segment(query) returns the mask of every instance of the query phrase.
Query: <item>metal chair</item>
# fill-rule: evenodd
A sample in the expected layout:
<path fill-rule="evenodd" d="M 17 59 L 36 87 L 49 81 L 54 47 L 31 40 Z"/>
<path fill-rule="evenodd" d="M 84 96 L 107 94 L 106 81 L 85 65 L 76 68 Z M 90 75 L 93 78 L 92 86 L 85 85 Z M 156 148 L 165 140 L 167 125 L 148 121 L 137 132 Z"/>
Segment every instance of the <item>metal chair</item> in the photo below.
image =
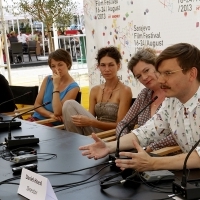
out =
<path fill-rule="evenodd" d="M 15 60 L 17 61 L 19 60 L 19 56 L 21 56 L 21 61 L 24 62 L 23 53 L 23 46 L 21 42 L 13 42 L 15 43 L 11 43 L 10 50 L 11 50 L 11 54 L 13 59 L 13 63 L 16 63 Z"/>
<path fill-rule="evenodd" d="M 81 91 L 79 91 L 76 97 L 75 101 L 77 101 L 80 105 L 81 103 L 81 98 L 82 94 Z"/>
<path fill-rule="evenodd" d="M 39 88 L 38 86 L 18 86 L 10 85 L 10 88 L 12 92 L 14 97 L 17 97 L 26 93 L 27 92 L 31 92 L 31 93 L 17 99 L 15 101 L 16 104 L 33 105 L 34 105 L 36 97 L 37 97 Z"/>
<path fill-rule="evenodd" d="M 36 51 L 37 45 L 37 41 L 29 41 L 28 44 L 28 49 L 27 49 L 29 57 L 29 62 L 32 61 L 31 56 L 31 54 L 35 54 L 37 60 L 38 62 L 38 59 Z"/>

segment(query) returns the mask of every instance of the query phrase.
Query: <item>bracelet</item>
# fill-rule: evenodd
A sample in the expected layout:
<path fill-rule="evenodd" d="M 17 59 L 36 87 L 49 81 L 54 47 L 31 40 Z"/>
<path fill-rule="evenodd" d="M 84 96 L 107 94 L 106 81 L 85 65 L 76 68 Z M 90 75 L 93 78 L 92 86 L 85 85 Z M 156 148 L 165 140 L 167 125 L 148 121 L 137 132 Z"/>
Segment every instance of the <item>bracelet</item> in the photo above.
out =
<path fill-rule="evenodd" d="M 146 151 L 147 149 L 147 147 L 143 147 L 143 150 Z"/>
<path fill-rule="evenodd" d="M 55 93 L 60 93 L 60 91 L 53 91 L 52 94 Z"/>

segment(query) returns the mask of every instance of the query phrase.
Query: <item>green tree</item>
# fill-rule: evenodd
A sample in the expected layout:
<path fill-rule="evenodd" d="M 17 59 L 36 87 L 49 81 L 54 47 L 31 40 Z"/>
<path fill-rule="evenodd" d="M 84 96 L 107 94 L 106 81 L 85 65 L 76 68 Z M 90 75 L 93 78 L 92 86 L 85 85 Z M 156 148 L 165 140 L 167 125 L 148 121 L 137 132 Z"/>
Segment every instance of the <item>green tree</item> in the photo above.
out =
<path fill-rule="evenodd" d="M 17 15 L 24 13 L 24 14 L 28 14 L 32 16 L 33 20 L 43 22 L 46 26 L 47 32 L 48 30 L 48 35 L 50 47 L 50 52 L 54 51 L 54 47 L 51 32 L 53 24 L 57 26 L 60 24 L 64 25 L 68 25 L 73 17 L 73 14 L 76 10 L 76 6 L 77 8 L 76 2 L 72 0 L 11 0 L 7 6 L 6 7 L 6 11 L 12 14 Z M 10 7 L 10 2 L 12 2 L 12 4 Z"/>

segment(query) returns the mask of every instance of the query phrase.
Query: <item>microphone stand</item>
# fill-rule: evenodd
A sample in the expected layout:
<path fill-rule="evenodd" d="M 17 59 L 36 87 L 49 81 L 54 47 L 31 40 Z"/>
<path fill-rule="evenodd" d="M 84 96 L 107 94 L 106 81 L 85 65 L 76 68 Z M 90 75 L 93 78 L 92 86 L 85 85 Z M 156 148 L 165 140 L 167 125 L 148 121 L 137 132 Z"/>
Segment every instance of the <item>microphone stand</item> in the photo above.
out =
<path fill-rule="evenodd" d="M 34 138 L 34 136 L 33 135 L 19 136 L 15 137 L 15 139 L 12 139 L 11 132 L 11 124 L 16 118 L 21 116 L 27 113 L 36 109 L 47 105 L 51 103 L 52 102 L 47 102 L 37 107 L 35 107 L 27 111 L 17 115 L 14 117 L 9 121 L 9 124 L 8 129 L 9 127 L 8 134 L 8 138 L 9 139 L 5 138 L 5 144 L 6 144 L 8 148 L 12 148 L 18 146 L 26 145 L 35 144 L 39 143 L 39 138 Z"/>
<path fill-rule="evenodd" d="M 119 168 L 116 166 L 114 160 L 115 162 L 116 158 L 119 158 L 119 154 L 120 148 L 119 149 L 120 143 L 120 138 L 123 131 L 126 127 L 128 127 L 131 122 L 141 113 L 150 105 L 159 97 L 157 96 L 155 96 L 150 102 L 135 115 L 121 130 L 117 138 L 117 142 L 116 151 L 114 155 L 112 154 L 109 155 L 109 160 L 113 162 L 114 163 L 111 167 L 112 170 L 119 171 Z"/>
<path fill-rule="evenodd" d="M 27 92 L 21 95 L 14 98 L 8 100 L 1 103 L 0 106 L 4 104 L 19 98 L 29 94 L 33 92 L 32 91 L 28 91 L 30 92 Z"/>
<path fill-rule="evenodd" d="M 121 130 L 117 138 L 117 145 L 116 149 L 115 158 L 119 158 L 119 154 L 120 148 L 119 149 L 120 142 L 120 138 L 123 131 L 126 127 L 128 127 L 131 122 L 137 117 L 138 117 L 139 113 L 140 114 L 150 105 L 159 97 L 157 96 L 156 96 L 142 109 L 128 122 Z"/>
<path fill-rule="evenodd" d="M 196 180 L 193 180 L 194 184 L 190 184 L 193 182 L 191 181 L 187 181 L 187 175 L 186 177 L 187 171 L 187 161 L 192 152 L 193 152 L 200 142 L 200 139 L 199 139 L 188 153 L 184 161 L 183 169 L 182 180 L 180 181 L 174 181 L 172 185 L 173 191 L 174 194 L 178 194 L 182 197 L 183 197 L 188 200 L 197 199 L 199 199 L 200 197 L 200 185 L 199 187 L 197 183 L 199 183 L 200 181 L 199 179 L 195 181 Z"/>

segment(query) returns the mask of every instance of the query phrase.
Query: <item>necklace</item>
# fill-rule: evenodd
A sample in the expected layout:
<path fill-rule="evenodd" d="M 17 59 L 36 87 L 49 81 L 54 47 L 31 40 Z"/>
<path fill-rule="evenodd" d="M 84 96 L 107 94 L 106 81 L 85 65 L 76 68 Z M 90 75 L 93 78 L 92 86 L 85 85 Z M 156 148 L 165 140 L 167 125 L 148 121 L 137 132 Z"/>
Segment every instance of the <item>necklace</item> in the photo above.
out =
<path fill-rule="evenodd" d="M 111 99 L 113 92 L 116 88 L 119 82 L 119 78 L 118 80 L 114 88 L 113 88 L 111 93 L 109 97 L 105 103 L 109 103 L 107 102 Z M 106 85 L 105 85 L 103 89 L 102 94 L 101 102 L 100 103 L 102 104 L 104 93 L 104 92 Z"/>
<path fill-rule="evenodd" d="M 158 107 L 163 103 L 161 102 L 165 99 L 160 98 L 159 100 L 159 98 L 151 105 L 155 107 L 158 106 Z"/>
<path fill-rule="evenodd" d="M 104 106 L 102 109 L 103 97 L 104 95 L 105 85 L 102 92 L 102 96 L 100 104 L 100 114 L 98 118 L 98 120 L 102 121 L 101 120 L 103 115 L 103 109 L 104 107 L 105 109 L 105 106 L 111 98 L 113 94 L 113 92 L 116 88 L 119 82 L 119 78 L 118 80 L 114 88 L 113 88 L 111 93 L 109 97 L 105 103 Z"/>
<path fill-rule="evenodd" d="M 158 102 L 154 101 L 152 105 L 154 107 L 156 107 L 158 104 Z"/>

